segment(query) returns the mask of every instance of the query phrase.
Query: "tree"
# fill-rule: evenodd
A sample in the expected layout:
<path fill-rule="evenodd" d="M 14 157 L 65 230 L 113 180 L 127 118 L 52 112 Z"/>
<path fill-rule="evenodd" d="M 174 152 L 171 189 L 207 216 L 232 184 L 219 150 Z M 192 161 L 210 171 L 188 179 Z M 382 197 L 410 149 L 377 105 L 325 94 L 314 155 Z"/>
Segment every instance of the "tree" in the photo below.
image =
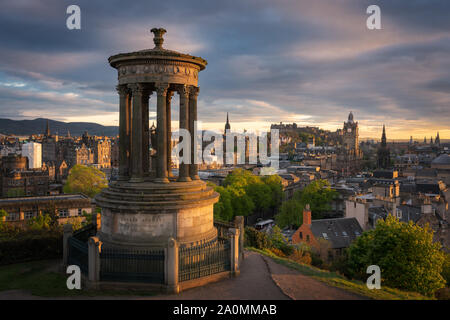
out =
<path fill-rule="evenodd" d="M 294 194 L 294 199 L 298 199 L 303 205 L 309 204 L 311 209 L 313 219 L 317 219 L 322 217 L 322 213 L 326 212 L 331 210 L 330 202 L 336 197 L 338 193 L 334 190 L 330 188 L 330 183 L 326 180 L 320 179 L 312 182 L 308 185 L 302 190 Z"/>
<path fill-rule="evenodd" d="M 224 181 L 223 187 L 210 184 L 220 195 L 219 202 L 214 205 L 214 213 L 215 217 L 221 220 L 228 221 L 232 220 L 234 216 L 248 216 L 255 212 L 260 212 L 278 207 L 281 202 L 282 190 L 281 178 L 275 175 L 273 176 L 261 177 L 253 174 L 249 171 L 239 168 L 234 170 L 228 175 Z"/>
<path fill-rule="evenodd" d="M 312 218 L 316 219 L 320 218 L 324 212 L 331 210 L 330 202 L 337 196 L 337 192 L 331 188 L 327 180 L 317 180 L 312 182 L 302 190 L 295 191 L 293 198 L 283 203 L 280 210 L 279 214 L 277 214 L 275 218 L 277 223 L 280 227 L 291 226 L 299 227 L 302 223 L 303 210 L 307 204 L 309 204 L 312 212 Z"/>
<path fill-rule="evenodd" d="M 273 174 L 275 175 L 270 175 L 264 176 L 261 178 L 264 183 L 268 186 L 269 186 L 271 194 L 271 202 L 270 206 L 274 209 L 279 207 L 281 203 L 283 194 L 282 180 L 280 176 Z"/>
<path fill-rule="evenodd" d="M 88 195 L 89 197 L 93 197 L 97 194 L 103 189 L 107 187 L 107 181 L 103 172 L 95 168 L 82 165 L 75 165 L 70 171 L 67 181 L 64 187 L 64 193 L 82 193 Z"/>
<path fill-rule="evenodd" d="M 433 241 L 433 232 L 427 225 L 424 229 L 412 223 L 404 223 L 390 215 L 383 221 L 379 221 L 375 229 L 363 233 L 352 245 L 348 251 L 349 259 L 348 263 L 350 275 L 362 279 L 367 279 L 366 268 L 371 265 L 378 265 L 381 270 L 382 284 L 400 289 L 418 292 L 429 296 L 438 289 L 444 287 L 445 281 L 441 274 L 443 270 L 444 254 L 441 250 L 441 244 Z"/>
<path fill-rule="evenodd" d="M 289 226 L 293 226 L 298 228 L 302 223 L 303 219 L 302 214 L 304 206 L 299 201 L 294 199 L 290 199 L 290 200 L 283 202 L 281 206 L 280 212 L 275 216 L 276 224 L 282 228 Z"/>
<path fill-rule="evenodd" d="M 5 224 L 3 220 L 4 220 L 4 216 L 5 218 L 8 214 L 4 209 L 0 209 L 0 230 L 2 230 Z"/>
<path fill-rule="evenodd" d="M 213 187 L 215 191 L 219 193 L 220 197 L 218 202 L 214 204 L 214 217 L 219 220 L 224 221 L 229 221 L 233 219 L 233 209 L 231 195 L 228 189 L 211 183 L 207 183 Z"/>

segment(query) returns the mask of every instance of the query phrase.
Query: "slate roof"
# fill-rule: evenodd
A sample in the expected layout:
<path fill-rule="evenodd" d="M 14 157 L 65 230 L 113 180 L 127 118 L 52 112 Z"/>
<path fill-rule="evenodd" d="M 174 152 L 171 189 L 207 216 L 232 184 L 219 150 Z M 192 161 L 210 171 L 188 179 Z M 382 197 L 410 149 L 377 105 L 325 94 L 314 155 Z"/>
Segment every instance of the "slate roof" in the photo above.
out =
<path fill-rule="evenodd" d="M 432 161 L 432 164 L 446 165 L 450 165 L 450 155 L 448 154 L 442 154 L 436 158 Z"/>
<path fill-rule="evenodd" d="M 373 172 L 373 176 L 374 178 L 389 179 L 394 179 L 394 170 L 377 170 Z"/>
<path fill-rule="evenodd" d="M 434 182 L 420 181 L 421 182 L 416 182 L 416 190 L 417 192 L 426 193 L 439 194 L 440 192 L 440 186 L 438 182 Z"/>
<path fill-rule="evenodd" d="M 413 206 L 407 205 L 401 205 L 397 208 L 401 210 L 402 214 L 400 221 L 404 222 L 408 223 L 407 222 L 411 220 L 412 220 L 415 224 L 420 217 L 421 217 L 421 209 L 422 208 Z"/>
<path fill-rule="evenodd" d="M 335 218 L 333 219 L 326 219 L 312 220 L 311 225 L 311 230 L 315 238 L 322 238 L 330 241 L 332 249 L 342 248 L 346 248 L 350 246 L 351 242 L 361 235 L 363 231 L 356 218 Z"/>

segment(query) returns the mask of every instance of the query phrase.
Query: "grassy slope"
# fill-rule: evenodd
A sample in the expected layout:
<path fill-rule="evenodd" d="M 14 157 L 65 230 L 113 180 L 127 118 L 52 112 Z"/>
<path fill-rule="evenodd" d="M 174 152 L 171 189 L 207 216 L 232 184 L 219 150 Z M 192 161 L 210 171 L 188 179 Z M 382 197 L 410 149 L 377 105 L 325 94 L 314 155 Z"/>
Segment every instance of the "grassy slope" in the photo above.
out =
<path fill-rule="evenodd" d="M 308 265 L 298 263 L 288 259 L 279 257 L 267 250 L 260 250 L 253 248 L 246 248 L 272 258 L 275 262 L 296 270 L 305 275 L 314 278 L 327 284 L 336 287 L 377 300 L 430 300 L 431 298 L 424 296 L 418 293 L 402 291 L 383 286 L 378 290 L 371 290 L 367 288 L 366 284 L 360 281 L 353 280 L 349 280 L 342 276 L 335 273 L 324 270 Z"/>
<path fill-rule="evenodd" d="M 69 290 L 66 285 L 67 277 L 56 271 L 59 261 L 51 260 L 37 261 L 10 265 L 0 266 L 0 291 L 13 290 L 24 290 L 36 296 L 51 297 L 97 296 L 134 295 L 153 295 L 153 293 L 136 291 L 110 291 L 88 290 Z"/>

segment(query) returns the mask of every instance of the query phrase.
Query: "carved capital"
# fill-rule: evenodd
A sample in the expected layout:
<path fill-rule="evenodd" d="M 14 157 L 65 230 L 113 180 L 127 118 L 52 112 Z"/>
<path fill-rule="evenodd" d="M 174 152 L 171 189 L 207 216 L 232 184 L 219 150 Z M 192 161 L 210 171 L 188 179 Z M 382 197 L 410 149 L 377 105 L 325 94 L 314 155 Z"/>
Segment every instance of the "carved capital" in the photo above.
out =
<path fill-rule="evenodd" d="M 137 84 L 128 84 L 128 87 L 131 91 L 133 95 L 142 95 L 146 93 L 148 93 L 148 89 L 146 85 L 139 83 L 135 83 Z"/>
<path fill-rule="evenodd" d="M 168 83 L 155 83 L 155 85 L 156 91 L 158 96 L 166 96 L 168 91 L 169 85 Z"/>
<path fill-rule="evenodd" d="M 197 99 L 199 92 L 200 88 L 199 87 L 191 86 L 190 86 L 189 90 L 190 98 Z"/>
<path fill-rule="evenodd" d="M 181 99 L 182 97 L 184 98 L 188 98 L 189 96 L 189 87 L 186 85 L 180 85 L 177 87 L 177 91 L 179 94 Z"/>
<path fill-rule="evenodd" d="M 120 96 L 126 96 L 129 92 L 129 88 L 125 85 L 117 85 L 116 88 L 116 90 Z"/>

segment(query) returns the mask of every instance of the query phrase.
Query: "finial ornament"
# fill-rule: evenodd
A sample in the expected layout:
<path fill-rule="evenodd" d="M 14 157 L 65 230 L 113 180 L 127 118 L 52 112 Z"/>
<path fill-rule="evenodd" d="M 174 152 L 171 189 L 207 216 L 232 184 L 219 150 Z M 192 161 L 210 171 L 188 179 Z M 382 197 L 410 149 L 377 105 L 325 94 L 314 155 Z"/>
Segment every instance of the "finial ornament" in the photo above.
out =
<path fill-rule="evenodd" d="M 155 48 L 160 49 L 162 49 L 162 45 L 164 41 L 163 35 L 167 32 L 164 28 L 154 28 L 150 30 L 154 35 L 154 39 L 153 39 L 155 46 Z"/>

